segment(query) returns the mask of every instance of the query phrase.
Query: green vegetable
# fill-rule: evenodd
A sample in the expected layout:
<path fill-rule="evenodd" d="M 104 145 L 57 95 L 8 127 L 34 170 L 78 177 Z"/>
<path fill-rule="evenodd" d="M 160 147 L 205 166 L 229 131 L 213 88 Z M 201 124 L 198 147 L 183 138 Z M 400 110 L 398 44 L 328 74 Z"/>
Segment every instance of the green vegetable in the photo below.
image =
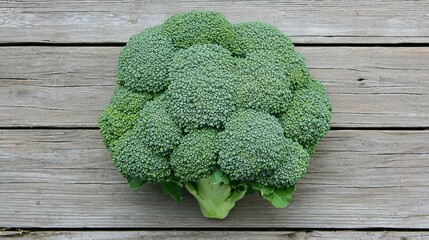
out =
<path fill-rule="evenodd" d="M 214 12 L 193 11 L 172 16 L 162 25 L 150 28 L 131 37 L 119 56 L 117 75 L 118 88 L 106 109 L 101 114 L 99 120 L 101 134 L 117 168 L 128 181 L 131 188 L 139 188 L 148 182 L 160 184 L 164 192 L 178 201 L 182 200 L 182 189 L 188 190 L 196 199 L 204 216 L 211 218 L 225 218 L 238 200 L 253 192 L 257 192 L 277 208 L 287 207 L 296 185 L 308 169 L 310 156 L 314 153 L 318 141 L 324 137 L 330 127 L 331 106 L 324 87 L 311 77 L 301 55 L 296 52 L 290 39 L 273 26 L 260 22 L 250 22 L 231 25 L 221 14 Z"/>

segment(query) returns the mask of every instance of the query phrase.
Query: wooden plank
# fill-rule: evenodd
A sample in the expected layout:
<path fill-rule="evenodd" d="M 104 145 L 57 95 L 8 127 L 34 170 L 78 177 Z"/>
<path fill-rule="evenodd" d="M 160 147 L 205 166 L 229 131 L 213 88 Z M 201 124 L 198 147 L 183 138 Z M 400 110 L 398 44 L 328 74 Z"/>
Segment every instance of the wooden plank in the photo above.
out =
<path fill-rule="evenodd" d="M 290 205 L 284 209 L 275 209 L 255 194 L 240 201 L 227 219 L 220 221 L 204 219 L 201 215 L 195 201 L 189 194 L 185 195 L 183 203 L 177 204 L 169 197 L 163 194 L 158 186 L 148 185 L 140 190 L 130 190 L 126 182 L 115 169 L 101 141 L 97 130 L 0 130 L 0 207 L 1 211 L 0 226 L 14 228 L 54 227 L 67 228 L 118 228 L 122 227 L 131 228 L 256 228 L 370 228 L 429 229 L 429 181 L 429 131 L 389 131 L 341 130 L 331 131 L 320 144 L 316 154 L 312 160 L 309 172 L 298 184 L 296 193 Z"/>
<path fill-rule="evenodd" d="M 397 1 L 393 3 L 387 3 L 381 0 L 372 0 L 358 1 L 346 0 L 340 1 L 332 0 L 303 2 L 298 0 L 290 1 L 208 1 L 204 0 L 192 1 L 110 1 L 106 0 L 90 1 L 69 1 L 65 0 L 47 1 L 0 1 L 0 27 L 2 31 L 0 38 L 0 43 L 33 42 L 55 43 L 74 42 L 88 43 L 125 42 L 133 34 L 151 26 L 163 23 L 168 17 L 178 12 L 197 10 L 213 10 L 221 12 L 233 23 L 256 20 L 261 20 L 275 25 L 297 43 L 426 43 L 429 39 L 429 1 Z"/>
<path fill-rule="evenodd" d="M 0 53 L 0 126 L 7 127 L 29 126 L 86 127 L 96 127 L 98 116 L 109 100 L 115 87 L 115 68 L 120 47 L 6 47 Z M 297 50 L 304 55 L 314 77 L 321 80 L 326 86 L 333 105 L 332 126 L 337 127 L 429 127 L 429 69 L 427 65 L 429 61 L 429 47 L 403 47 L 399 48 L 381 47 L 301 47 Z"/>
<path fill-rule="evenodd" d="M 429 232 L 406 232 L 384 231 L 374 232 L 352 231 L 277 231 L 270 232 L 258 231 L 67 231 L 40 231 L 35 232 L 17 231 L 13 231 L 0 232 L 0 236 L 17 238 L 21 240 L 32 240 L 39 239 L 52 240 L 81 239 L 102 240 L 125 239 L 129 240 L 146 239 L 168 240 L 175 239 L 198 240 L 202 239 L 215 240 L 227 240 L 231 239 L 240 240 L 283 240 L 287 239 L 304 240 L 318 240 L 322 239 L 333 240 L 389 240 L 393 239 L 404 240 L 422 240 L 429 239 Z"/>

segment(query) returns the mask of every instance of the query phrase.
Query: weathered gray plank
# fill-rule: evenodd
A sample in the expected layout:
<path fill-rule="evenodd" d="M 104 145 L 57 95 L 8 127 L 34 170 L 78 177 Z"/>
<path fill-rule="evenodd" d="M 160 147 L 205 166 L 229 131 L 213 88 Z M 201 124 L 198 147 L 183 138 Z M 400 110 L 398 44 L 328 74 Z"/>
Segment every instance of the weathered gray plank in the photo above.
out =
<path fill-rule="evenodd" d="M 37 227 L 166 227 L 215 228 L 219 227 L 238 228 L 264 227 L 269 228 L 403 228 L 429 228 L 429 181 L 429 131 L 363 131 L 343 130 L 331 131 L 321 143 L 315 156 L 312 160 L 309 172 L 298 184 L 296 193 L 289 207 L 277 210 L 254 194 L 240 201 L 227 219 L 222 221 L 207 220 L 201 216 L 195 201 L 187 194 L 183 203 L 179 205 L 162 193 L 157 186 L 149 185 L 140 190 L 130 190 L 125 181 L 115 169 L 102 144 L 97 130 L 0 130 L 0 206 L 1 212 L 0 227 L 26 228 Z"/>
<path fill-rule="evenodd" d="M 119 47 L 8 47 L 0 50 L 0 126 L 43 126 L 96 127 L 99 113 L 106 105 L 115 87 L 115 70 Z M 314 77 L 321 80 L 327 88 L 333 105 L 332 125 L 336 127 L 429 127 L 429 117 L 429 48 L 423 47 L 418 48 L 412 47 L 395 48 L 385 47 L 301 47 L 297 49 L 304 55 Z"/>
<path fill-rule="evenodd" d="M 373 232 L 351 231 L 294 231 L 259 232 L 247 231 L 74 231 L 70 232 L 62 231 L 43 231 L 39 232 L 13 231 L 0 232 L 0 236 L 9 237 L 13 237 L 22 240 L 26 240 L 43 239 L 48 240 L 77 239 L 84 240 L 88 239 L 95 240 L 102 240 L 125 239 L 130 240 L 145 239 L 168 240 L 176 239 L 197 240 L 205 239 L 212 240 L 283 240 L 287 239 L 304 240 L 317 240 L 321 239 L 334 240 L 393 240 L 422 240 L 429 239 L 429 233 L 425 232 L 397 232 L 393 231 Z"/>
<path fill-rule="evenodd" d="M 332 0 L 303 2 L 298 0 L 290 1 L 208 1 L 204 0 L 192 1 L 109 1 L 105 0 L 95 1 L 68 1 L 64 0 L 48 1 L 10 1 L 0 2 L 0 28 L 3 32 L 0 36 L 1 43 L 27 42 L 124 42 L 133 34 L 147 27 L 159 24 L 174 13 L 198 9 L 203 10 L 214 10 L 222 12 L 232 23 L 255 20 L 263 20 L 276 26 L 298 43 L 420 43 L 429 41 L 429 1 L 397 1 L 390 3 L 381 0 L 349 1 L 338 1 Z"/>

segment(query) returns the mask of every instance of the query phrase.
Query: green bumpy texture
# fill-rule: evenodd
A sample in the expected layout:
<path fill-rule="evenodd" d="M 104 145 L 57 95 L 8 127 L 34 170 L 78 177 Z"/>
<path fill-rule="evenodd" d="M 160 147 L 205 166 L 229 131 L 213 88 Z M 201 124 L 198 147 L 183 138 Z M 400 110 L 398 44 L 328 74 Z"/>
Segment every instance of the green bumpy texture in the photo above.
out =
<path fill-rule="evenodd" d="M 112 157 L 117 168 L 124 177 L 129 180 L 138 180 L 143 182 L 147 181 L 155 183 L 159 183 L 165 181 L 171 174 L 168 158 L 160 155 L 150 149 L 150 147 L 144 142 L 144 130 L 140 125 L 136 125 L 133 129 L 129 131 L 119 139 L 117 146 L 115 148 L 115 152 Z"/>
<path fill-rule="evenodd" d="M 140 110 L 142 109 L 146 102 L 152 99 L 151 95 L 147 93 L 138 94 L 119 86 L 116 90 L 108 106 L 101 114 L 99 118 L 99 124 L 104 143 L 109 150 L 113 150 L 119 138 L 123 135 L 135 125 L 137 121 Z"/>
<path fill-rule="evenodd" d="M 161 96 L 147 103 L 139 113 L 140 116 L 137 124 L 141 127 L 142 131 L 141 140 L 150 148 L 155 152 L 159 154 L 168 156 L 175 148 L 179 143 L 182 136 L 182 132 L 180 128 L 176 125 L 169 113 L 167 104 L 164 99 L 166 98 Z"/>
<path fill-rule="evenodd" d="M 219 167 L 233 180 L 250 182 L 257 181 L 264 176 L 274 171 L 279 165 L 281 158 L 281 153 L 286 143 L 286 138 L 284 137 L 282 127 L 275 117 L 269 114 L 252 110 L 240 110 L 233 114 L 225 125 L 225 130 L 219 133 Z"/>
<path fill-rule="evenodd" d="M 235 110 L 234 91 L 234 74 L 235 67 L 234 60 L 230 52 L 217 45 L 210 44 L 206 45 L 195 45 L 185 50 L 179 51 L 173 59 L 170 75 L 171 83 L 166 92 L 169 100 L 172 117 L 176 119 L 179 125 L 187 131 L 191 129 L 195 129 L 206 126 L 220 128 L 224 123 L 229 115 Z"/>
<path fill-rule="evenodd" d="M 232 24 L 221 14 L 216 12 L 194 11 L 171 16 L 164 24 L 149 28 L 131 37 L 119 55 L 117 71 L 117 82 L 119 86 L 99 119 L 100 132 L 116 166 L 122 175 L 130 181 L 161 183 L 176 183 L 187 188 L 197 199 L 205 216 L 223 218 L 248 189 L 260 190 L 267 200 L 279 192 L 289 192 L 307 171 L 310 158 L 315 152 L 318 141 L 323 138 L 330 128 L 331 105 L 325 89 L 320 82 L 312 78 L 301 55 L 296 51 L 290 39 L 272 25 L 258 21 Z M 222 191 L 222 198 L 208 199 L 217 191 Z"/>
<path fill-rule="evenodd" d="M 170 162 L 175 176 L 182 181 L 187 182 L 196 182 L 200 179 L 208 176 L 214 171 L 217 163 L 217 154 L 218 150 L 217 143 L 217 131 L 214 129 L 199 129 L 188 134 L 182 139 L 180 144 L 171 155 Z"/>
<path fill-rule="evenodd" d="M 164 31 L 162 27 L 158 26 L 159 27 L 153 27 L 131 37 L 126 46 L 121 50 L 118 62 L 117 83 L 131 91 L 138 92 L 156 93 L 164 91 L 169 86 L 168 77 L 168 71 L 171 61 L 176 49 L 169 35 Z"/>

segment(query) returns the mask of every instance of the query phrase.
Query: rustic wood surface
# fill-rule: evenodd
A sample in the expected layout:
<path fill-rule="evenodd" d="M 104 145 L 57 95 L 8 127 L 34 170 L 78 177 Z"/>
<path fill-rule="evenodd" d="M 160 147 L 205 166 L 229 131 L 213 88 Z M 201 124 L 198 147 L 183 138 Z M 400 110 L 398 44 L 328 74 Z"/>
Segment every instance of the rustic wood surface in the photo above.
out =
<path fill-rule="evenodd" d="M 115 88 L 115 80 L 116 62 L 120 47 L 11 47 L 0 50 L 0 107 L 2 113 L 0 117 L 0 126 L 8 127 L 15 126 L 51 126 L 74 127 L 96 127 L 98 115 L 108 102 Z M 332 127 L 429 127 L 429 47 L 299 47 L 298 51 L 304 55 L 313 77 L 322 81 L 327 88 L 333 106 Z"/>
<path fill-rule="evenodd" d="M 324 231 L 297 231 L 255 232 L 233 231 L 221 231 L 217 232 L 205 231 L 110 231 L 106 232 L 94 231 L 78 231 L 74 232 L 56 231 L 43 231 L 39 232 L 19 231 L 0 232 L 0 236 L 18 238 L 21 240 L 33 240 L 37 239 L 56 240 L 76 239 L 85 240 L 91 239 L 92 240 L 135 239 L 135 240 L 142 239 L 171 240 L 174 239 L 199 240 L 203 239 L 216 240 L 285 240 L 289 239 L 304 240 L 389 240 L 393 239 L 402 240 L 425 240 L 429 239 L 429 233 L 425 232 L 396 232 L 392 231 L 374 232 L 348 231 L 334 231 L 330 232 Z"/>
<path fill-rule="evenodd" d="M 210 1 L 206 0 L 182 1 L 38 0 L 0 1 L 0 239 L 297 239 L 399 239 L 429 239 L 429 1 L 385 1 L 381 0 L 345 1 L 324 0 L 320 1 Z M 220 10 L 233 23 L 258 19 L 272 24 L 292 38 L 305 58 L 312 74 L 326 86 L 333 106 L 332 124 L 334 128 L 320 144 L 311 164 L 309 172 L 300 182 L 290 206 L 284 209 L 276 209 L 255 195 L 241 200 L 225 221 L 203 219 L 194 199 L 188 194 L 179 206 L 156 186 L 149 185 L 139 190 L 131 190 L 115 168 L 100 138 L 97 127 L 97 118 L 114 91 L 116 61 L 120 49 L 131 35 L 151 26 L 161 23 L 172 14 L 194 9 Z"/>
<path fill-rule="evenodd" d="M 177 205 L 170 197 L 163 194 L 158 186 L 147 186 L 140 190 L 131 190 L 115 168 L 102 143 L 97 130 L 0 130 L 0 164 L 2 184 L 0 194 L 0 207 L 3 216 L 0 220 L 0 226 L 25 228 L 34 227 L 95 227 L 99 228 L 120 227 L 142 228 L 146 227 L 191 228 L 249 228 L 256 227 L 279 228 L 381 228 L 385 227 L 408 228 L 426 228 L 429 224 L 429 160 L 429 131 L 373 131 L 339 130 L 331 131 L 319 145 L 308 172 L 298 185 L 296 193 L 289 207 L 282 209 L 275 209 L 255 194 L 238 202 L 227 220 L 219 221 L 209 220 L 202 217 L 194 199 L 186 194 L 183 204 Z"/>
<path fill-rule="evenodd" d="M 323 1 L 262 1 L 258 0 L 250 1 L 211 1 L 207 0 L 189 1 L 142 1 L 138 0 L 130 1 L 112 1 L 108 0 L 96 1 L 78 1 L 60 0 L 52 1 L 29 0 L 25 1 L 0 1 L 0 27 L 4 30 L 0 36 L 0 43 L 30 42 L 55 43 L 107 43 L 126 42 L 131 35 L 149 26 L 160 24 L 174 13 L 198 9 L 221 11 L 233 23 L 246 21 L 261 20 L 271 23 L 290 36 L 297 43 L 425 43 L 429 41 L 429 5 L 427 1 L 396 1 L 392 2 L 380 0 L 348 1 L 327 0 Z"/>

